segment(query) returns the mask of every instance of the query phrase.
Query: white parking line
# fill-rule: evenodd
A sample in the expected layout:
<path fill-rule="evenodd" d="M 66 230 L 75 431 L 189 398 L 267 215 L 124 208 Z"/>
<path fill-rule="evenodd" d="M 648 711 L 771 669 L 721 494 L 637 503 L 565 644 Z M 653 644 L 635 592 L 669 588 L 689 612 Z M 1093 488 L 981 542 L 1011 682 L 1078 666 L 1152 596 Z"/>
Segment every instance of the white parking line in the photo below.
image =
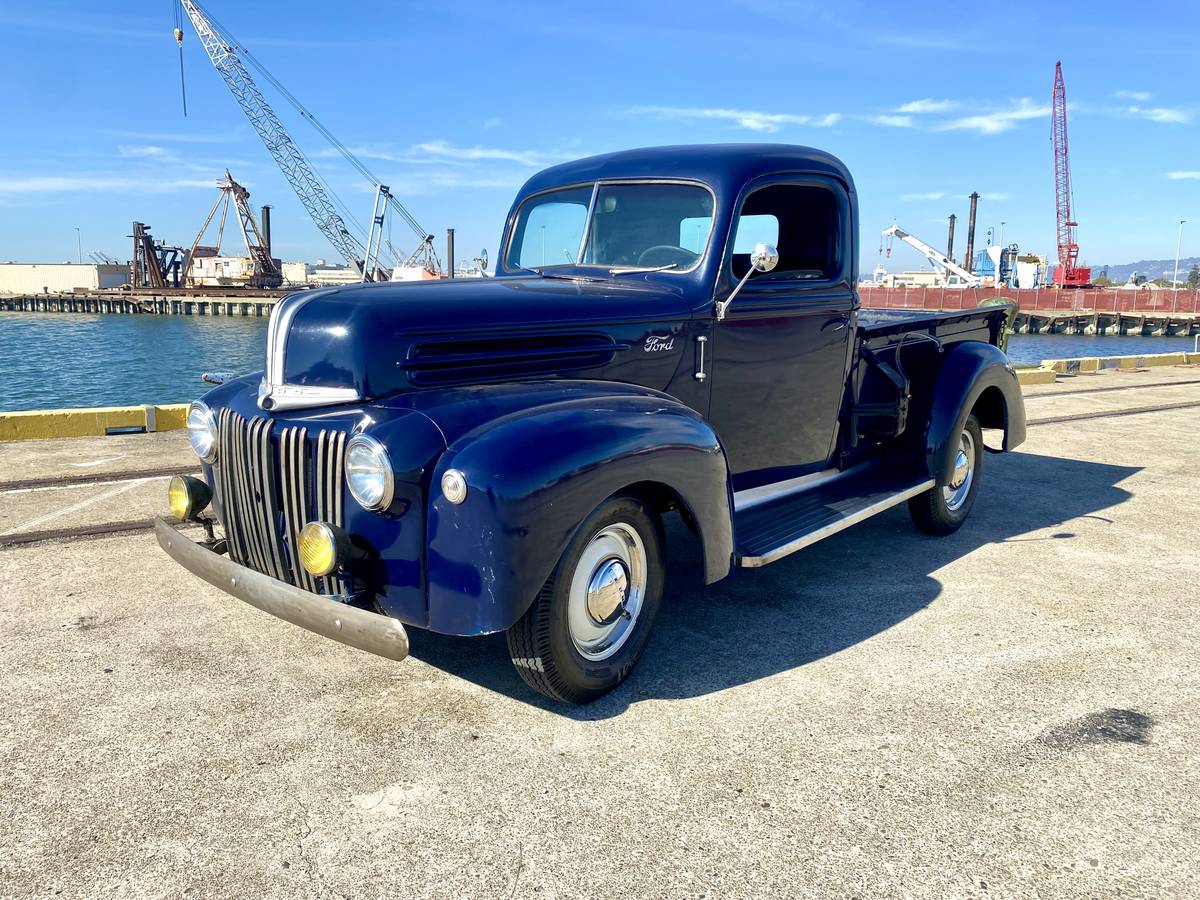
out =
<path fill-rule="evenodd" d="M 84 468 L 92 467 L 106 463 L 116 461 L 125 458 L 127 454 L 123 454 L 110 457 L 94 460 L 87 462 L 77 463 L 71 464 L 73 467 Z"/>
<path fill-rule="evenodd" d="M 132 482 L 141 482 L 170 479 L 171 475 L 162 475 L 139 478 L 119 479 L 106 478 L 96 481 L 74 482 L 58 485 L 43 485 L 35 487 L 19 488 L 0 490 L 0 496 L 39 492 L 68 490 L 91 487 L 101 484 L 126 484 Z"/>
<path fill-rule="evenodd" d="M 126 492 L 137 486 L 154 479 L 142 478 L 121 484 L 115 488 L 88 499 L 52 512 L 21 525 L 19 530 L 26 531 L 33 530 L 47 522 L 84 510 L 98 503 Z"/>

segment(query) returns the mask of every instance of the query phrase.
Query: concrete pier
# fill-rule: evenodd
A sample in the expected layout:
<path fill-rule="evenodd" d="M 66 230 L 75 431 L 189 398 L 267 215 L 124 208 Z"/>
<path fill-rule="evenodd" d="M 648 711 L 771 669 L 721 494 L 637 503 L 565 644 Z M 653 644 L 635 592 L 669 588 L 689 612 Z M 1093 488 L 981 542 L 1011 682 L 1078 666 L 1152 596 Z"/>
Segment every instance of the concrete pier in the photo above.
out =
<path fill-rule="evenodd" d="M 251 291 L 232 293 L 194 292 L 178 291 L 161 293 L 114 291 L 91 293 L 0 295 L 0 312 L 80 313 L 91 314 L 136 315 L 250 316 L 266 317 L 281 297 L 287 295 L 285 291 Z"/>
<path fill-rule="evenodd" d="M 0 653 L 5 667 L 0 708 L 0 895 L 104 895 L 655 896 L 792 896 L 798 893 L 874 896 L 1194 896 L 1200 892 L 1200 777 L 1195 748 L 1200 731 L 1199 505 L 1200 368 L 1163 368 L 1082 375 L 1028 388 L 1029 441 L 1014 454 L 985 457 L 978 503 L 965 527 L 946 539 L 915 533 L 902 506 L 774 565 L 704 588 L 699 553 L 684 527 L 669 525 L 668 590 L 645 657 L 624 687 L 591 707 L 562 710 L 529 694 L 510 667 L 503 636 L 455 640 L 412 629 L 413 657 L 398 665 L 340 646 L 264 615 L 190 576 L 161 553 L 148 533 L 0 548 Z M 195 464 L 184 434 L 175 433 L 0 444 L 0 534 L 146 518 L 163 510 L 166 479 L 136 475 L 151 466 Z M 11 491 L 4 483 L 84 473 L 96 481 Z"/>
<path fill-rule="evenodd" d="M 1016 317 L 1013 327 L 1014 333 L 1029 334 L 1175 336 L 1186 336 L 1200 335 L 1200 315 L 1189 313 L 1119 313 L 1097 312 L 1031 312 L 1021 311 Z"/>

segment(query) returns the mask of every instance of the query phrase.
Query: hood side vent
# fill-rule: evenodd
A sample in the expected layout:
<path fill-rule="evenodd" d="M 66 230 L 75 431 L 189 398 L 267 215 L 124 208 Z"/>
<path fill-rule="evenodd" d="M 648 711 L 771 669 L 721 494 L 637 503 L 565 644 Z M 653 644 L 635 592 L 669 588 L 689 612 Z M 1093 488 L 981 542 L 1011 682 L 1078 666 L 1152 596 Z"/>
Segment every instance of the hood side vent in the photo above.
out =
<path fill-rule="evenodd" d="M 575 333 L 577 334 L 520 335 L 475 339 L 441 339 L 413 344 L 401 366 L 413 386 L 430 387 L 474 383 L 520 377 L 555 375 L 604 366 L 611 362 L 617 352 L 628 350 L 630 345 L 616 342 L 606 333 Z"/>

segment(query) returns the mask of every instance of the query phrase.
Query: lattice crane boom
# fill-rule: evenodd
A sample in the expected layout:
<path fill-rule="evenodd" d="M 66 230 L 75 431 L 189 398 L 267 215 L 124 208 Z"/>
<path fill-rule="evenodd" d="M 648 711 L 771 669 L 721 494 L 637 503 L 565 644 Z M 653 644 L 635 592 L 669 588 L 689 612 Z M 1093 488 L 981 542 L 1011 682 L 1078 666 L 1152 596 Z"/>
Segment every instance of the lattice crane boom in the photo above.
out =
<path fill-rule="evenodd" d="M 1056 62 L 1052 104 L 1052 139 L 1054 158 L 1058 263 L 1054 280 L 1057 285 L 1071 287 L 1084 286 L 1090 283 L 1090 268 L 1078 266 L 1079 250 L 1075 234 L 1076 224 L 1073 212 L 1073 195 L 1071 182 L 1067 128 L 1067 108 L 1061 62 Z"/>
<path fill-rule="evenodd" d="M 259 88 L 234 49 L 234 44 L 208 17 L 194 0 L 181 0 L 182 5 L 193 25 L 208 57 L 227 85 L 317 227 L 348 264 L 361 273 L 363 269 L 364 249 L 349 231 L 324 186 Z"/>

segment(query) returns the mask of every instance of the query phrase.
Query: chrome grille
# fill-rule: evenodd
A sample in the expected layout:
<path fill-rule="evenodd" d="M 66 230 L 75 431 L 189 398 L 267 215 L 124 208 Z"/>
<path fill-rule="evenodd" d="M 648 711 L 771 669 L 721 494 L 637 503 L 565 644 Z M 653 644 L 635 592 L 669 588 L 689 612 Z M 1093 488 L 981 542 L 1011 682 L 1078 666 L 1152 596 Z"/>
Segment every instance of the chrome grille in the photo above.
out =
<path fill-rule="evenodd" d="M 315 577 L 304 571 L 294 550 L 302 526 L 317 519 L 344 528 L 342 496 L 346 434 L 338 431 L 319 429 L 311 441 L 307 427 L 291 426 L 275 430 L 271 421 L 257 416 L 249 420 L 225 408 L 218 418 L 220 449 L 214 472 L 231 559 L 255 570 L 319 594 L 345 594 L 345 584 L 340 576 Z"/>

